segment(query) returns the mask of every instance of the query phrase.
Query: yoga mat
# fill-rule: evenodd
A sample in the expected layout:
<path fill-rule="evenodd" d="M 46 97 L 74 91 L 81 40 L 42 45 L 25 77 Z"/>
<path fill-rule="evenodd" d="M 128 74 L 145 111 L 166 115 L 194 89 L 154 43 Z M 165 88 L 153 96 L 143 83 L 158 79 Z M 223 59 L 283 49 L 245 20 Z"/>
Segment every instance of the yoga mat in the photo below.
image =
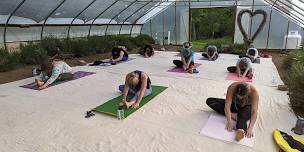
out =
<path fill-rule="evenodd" d="M 108 59 L 107 61 L 104 61 L 108 63 L 103 63 L 99 65 L 96 66 L 111 66 L 112 65 Z M 127 58 L 129 59 L 125 61 L 120 61 L 116 63 L 118 64 L 130 61 L 136 59 L 134 58 Z"/>
<path fill-rule="evenodd" d="M 208 58 L 204 57 L 202 57 L 198 60 L 208 60 Z"/>
<path fill-rule="evenodd" d="M 117 117 L 117 111 L 120 103 L 122 99 L 122 95 L 121 95 L 117 97 L 112 99 L 101 105 L 93 109 L 93 111 L 97 112 L 102 113 L 116 117 Z M 144 97 L 140 103 L 140 107 L 136 109 L 132 108 L 126 109 L 124 109 L 124 116 L 125 118 L 132 114 L 134 112 L 141 108 L 143 106 L 150 101 L 155 97 L 166 89 L 168 88 L 166 87 L 160 86 L 156 86 L 152 85 L 152 94 L 148 96 Z M 132 95 L 128 95 L 127 97 L 127 101 L 128 101 L 134 96 Z"/>
<path fill-rule="evenodd" d="M 251 79 L 247 78 L 249 77 L 243 77 L 245 78 L 237 77 L 239 76 L 235 73 L 231 73 L 229 72 L 226 77 L 226 80 L 240 81 L 243 82 L 252 82 L 254 77 Z"/>
<path fill-rule="evenodd" d="M 209 137 L 217 139 L 234 143 L 244 145 L 249 147 L 253 147 L 254 143 L 254 137 L 250 138 L 248 138 L 244 137 L 241 141 L 237 142 L 235 139 L 236 132 L 234 130 L 231 132 L 229 132 L 225 129 L 226 125 L 226 117 L 218 114 L 216 113 L 212 113 L 209 117 L 209 118 L 206 125 L 204 127 L 200 132 L 200 134 L 205 135 Z M 233 121 L 234 123 L 236 122 L 234 121 Z"/>
<path fill-rule="evenodd" d="M 184 73 L 188 73 L 182 69 L 184 68 L 181 68 L 175 67 L 171 69 L 166 72 L 171 72 Z M 203 64 L 195 63 L 194 65 L 194 69 L 195 69 Z"/>
<path fill-rule="evenodd" d="M 73 76 L 73 80 L 80 79 L 80 78 L 85 77 L 96 73 L 93 72 L 78 71 L 74 73 Z M 35 83 L 31 83 L 26 85 L 20 86 L 21 87 L 35 90 L 42 90 L 40 89 L 39 89 Z M 55 82 L 47 87 L 46 89 L 53 86 L 63 83 L 68 82 L 69 81 L 58 81 L 60 82 Z M 72 81 L 72 80 L 68 80 L 71 81 Z"/>

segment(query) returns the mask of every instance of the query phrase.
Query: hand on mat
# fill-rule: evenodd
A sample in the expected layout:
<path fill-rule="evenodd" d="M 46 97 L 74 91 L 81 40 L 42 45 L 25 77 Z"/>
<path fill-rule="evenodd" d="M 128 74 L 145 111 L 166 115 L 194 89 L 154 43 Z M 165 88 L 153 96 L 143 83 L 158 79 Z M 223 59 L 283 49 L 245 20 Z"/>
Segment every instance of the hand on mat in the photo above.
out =
<path fill-rule="evenodd" d="M 135 109 L 139 108 L 139 102 L 137 102 L 133 104 L 132 107 Z"/>
<path fill-rule="evenodd" d="M 227 129 L 230 133 L 232 131 L 233 127 L 233 123 L 231 121 L 227 121 L 226 127 L 226 131 Z"/>
<path fill-rule="evenodd" d="M 253 137 L 253 133 L 252 129 L 248 128 L 246 132 L 246 137 L 249 138 Z"/>

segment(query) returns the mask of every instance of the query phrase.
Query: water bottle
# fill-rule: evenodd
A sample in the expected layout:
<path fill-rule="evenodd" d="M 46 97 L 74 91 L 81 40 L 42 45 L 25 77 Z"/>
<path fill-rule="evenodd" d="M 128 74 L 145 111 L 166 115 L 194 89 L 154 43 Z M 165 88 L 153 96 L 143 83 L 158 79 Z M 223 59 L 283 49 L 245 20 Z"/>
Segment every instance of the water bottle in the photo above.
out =
<path fill-rule="evenodd" d="M 121 108 L 118 108 L 117 112 L 117 116 L 118 120 L 123 120 L 124 118 L 124 109 L 120 107 Z"/>

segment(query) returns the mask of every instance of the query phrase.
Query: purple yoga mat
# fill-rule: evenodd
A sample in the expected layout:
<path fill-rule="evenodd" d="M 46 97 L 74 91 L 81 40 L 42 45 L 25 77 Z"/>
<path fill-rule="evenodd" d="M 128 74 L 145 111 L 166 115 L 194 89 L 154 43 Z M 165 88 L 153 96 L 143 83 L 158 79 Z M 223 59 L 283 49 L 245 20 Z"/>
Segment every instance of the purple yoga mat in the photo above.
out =
<path fill-rule="evenodd" d="M 73 76 L 73 80 L 79 79 L 83 77 L 89 76 L 90 75 L 95 74 L 94 72 L 78 71 L 76 72 L 75 72 Z M 31 83 L 26 85 L 20 86 L 21 87 L 31 89 L 38 90 L 42 90 L 40 89 L 39 89 L 35 83 Z M 51 87 L 55 85 L 62 84 L 60 83 L 69 82 L 67 81 L 63 81 L 59 82 L 56 82 L 48 86 Z M 71 79 L 70 81 L 72 81 Z"/>
<path fill-rule="evenodd" d="M 181 68 L 175 67 L 171 69 L 166 72 L 171 72 L 184 73 L 188 73 L 182 69 L 184 68 Z M 195 69 L 203 64 L 195 63 L 194 65 L 194 69 Z"/>
<path fill-rule="evenodd" d="M 235 73 L 231 73 L 229 72 L 226 77 L 226 80 L 240 81 L 243 82 L 252 82 L 253 81 L 253 77 L 252 79 L 247 78 L 249 77 L 243 77 L 245 78 L 237 77 L 239 76 Z"/>

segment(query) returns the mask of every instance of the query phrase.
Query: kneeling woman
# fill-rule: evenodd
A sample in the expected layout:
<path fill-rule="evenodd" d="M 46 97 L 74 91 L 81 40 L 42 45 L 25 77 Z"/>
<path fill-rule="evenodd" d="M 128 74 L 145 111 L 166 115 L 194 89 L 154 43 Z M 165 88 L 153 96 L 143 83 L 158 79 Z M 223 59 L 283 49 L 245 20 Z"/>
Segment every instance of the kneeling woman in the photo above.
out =
<path fill-rule="evenodd" d="M 62 61 L 53 61 L 46 64 L 41 65 L 41 69 L 42 71 L 38 79 L 35 79 L 35 82 L 39 89 L 43 89 L 47 87 L 51 84 L 55 82 L 60 81 L 72 80 L 73 78 L 72 69 L 69 65 Z"/>
<path fill-rule="evenodd" d="M 239 82 L 233 82 L 228 88 L 226 98 L 227 99 L 209 98 L 207 99 L 206 104 L 215 111 L 221 114 L 226 116 L 227 121 L 226 128 L 228 131 L 232 131 L 233 127 L 232 119 L 236 120 L 236 130 L 237 128 L 236 136 L 236 140 L 239 141 L 245 137 L 249 138 L 253 137 L 253 128 L 257 118 L 258 108 L 259 97 L 258 93 L 256 89 L 253 85 L 245 83 Z M 248 128 L 247 125 L 247 121 L 250 120 Z"/>
<path fill-rule="evenodd" d="M 249 77 L 247 78 L 252 79 L 253 75 L 252 66 L 251 60 L 247 57 L 243 57 L 239 59 L 238 58 L 238 62 L 237 60 L 236 66 L 231 66 L 227 68 L 228 71 L 234 73 L 236 72 L 239 77 Z"/>
<path fill-rule="evenodd" d="M 122 100 L 120 104 L 120 106 L 125 106 L 128 108 L 132 106 L 134 108 L 138 108 L 143 97 L 145 97 L 151 94 L 152 94 L 152 88 L 150 79 L 146 73 L 141 71 L 136 70 L 128 74 L 127 75 L 125 81 L 125 85 L 121 85 L 119 86 L 119 90 L 123 92 Z M 126 100 L 128 93 L 130 93 L 134 95 L 134 97 L 129 101 Z"/>
<path fill-rule="evenodd" d="M 122 46 L 123 47 L 114 47 L 112 50 L 112 56 L 110 60 L 111 64 L 113 64 L 113 65 L 120 61 L 124 61 L 128 60 L 128 55 L 126 51 L 127 50 L 126 47 Z"/>
<path fill-rule="evenodd" d="M 209 46 L 208 45 L 206 53 L 202 53 L 202 56 L 206 58 L 210 61 L 215 61 L 218 57 L 219 55 L 217 51 L 217 47 L 213 45 Z"/>

